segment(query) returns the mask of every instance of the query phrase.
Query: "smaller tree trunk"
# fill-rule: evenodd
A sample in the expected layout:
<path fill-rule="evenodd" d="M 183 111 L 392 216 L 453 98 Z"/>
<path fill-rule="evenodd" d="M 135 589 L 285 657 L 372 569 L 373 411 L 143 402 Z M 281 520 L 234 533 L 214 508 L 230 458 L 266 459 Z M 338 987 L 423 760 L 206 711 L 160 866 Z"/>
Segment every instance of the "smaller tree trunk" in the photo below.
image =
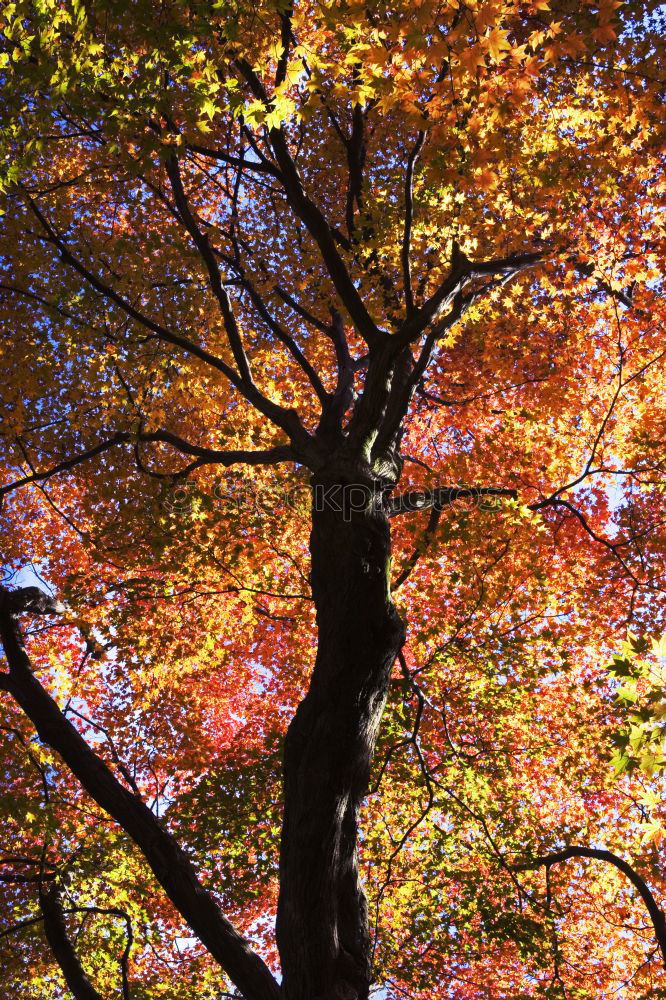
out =
<path fill-rule="evenodd" d="M 0 591 L 0 638 L 10 669 L 9 674 L 0 673 L 0 687 L 9 692 L 33 723 L 41 740 L 58 754 L 98 805 L 121 826 L 142 852 L 151 870 L 171 901 L 204 945 L 248 1000 L 280 1000 L 281 991 L 269 969 L 221 911 L 216 900 L 200 883 L 188 855 L 142 800 L 123 786 L 107 765 L 89 746 L 34 675 L 22 638 L 16 614 L 4 608 Z"/>
<path fill-rule="evenodd" d="M 46 890 L 40 890 L 39 901 L 44 923 L 45 934 L 53 955 L 61 969 L 67 985 L 75 1000 L 103 1000 L 101 994 L 93 987 L 80 962 L 69 937 L 57 887 L 53 885 Z"/>
<path fill-rule="evenodd" d="M 371 762 L 387 693 L 391 667 L 404 641 L 404 627 L 390 599 L 390 530 L 378 490 L 346 480 L 321 480 L 314 483 L 311 543 L 312 587 L 317 614 L 318 649 L 310 686 L 288 730 L 284 754 L 284 813 L 280 866 L 281 878 L 277 930 L 286 1000 L 366 1000 L 371 982 L 370 953 L 366 898 L 359 880 L 357 852 L 358 814 L 368 786 Z"/>

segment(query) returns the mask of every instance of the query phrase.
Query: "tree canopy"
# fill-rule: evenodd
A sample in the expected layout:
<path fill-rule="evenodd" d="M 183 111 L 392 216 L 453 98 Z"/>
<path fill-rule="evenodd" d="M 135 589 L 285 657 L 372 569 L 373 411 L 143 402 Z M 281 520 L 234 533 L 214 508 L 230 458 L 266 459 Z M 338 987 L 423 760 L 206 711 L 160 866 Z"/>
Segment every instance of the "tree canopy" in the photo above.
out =
<path fill-rule="evenodd" d="M 20 0 L 3 4 L 1 41 L 0 468 L 0 734 L 0 985 L 8 998 L 309 1000 L 666 997 L 664 829 L 666 459 L 664 13 L 657 2 L 519 0 L 318 0 Z"/>

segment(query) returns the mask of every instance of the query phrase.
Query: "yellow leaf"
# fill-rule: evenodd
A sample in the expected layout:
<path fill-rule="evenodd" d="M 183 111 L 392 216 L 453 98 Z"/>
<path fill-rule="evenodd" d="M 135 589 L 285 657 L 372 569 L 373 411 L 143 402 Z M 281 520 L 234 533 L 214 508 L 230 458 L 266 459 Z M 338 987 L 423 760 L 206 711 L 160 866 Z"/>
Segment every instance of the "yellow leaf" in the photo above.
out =
<path fill-rule="evenodd" d="M 502 53 L 511 49 L 511 45 L 507 39 L 507 32 L 495 28 L 483 39 L 483 44 L 486 45 L 491 56 L 495 62 L 499 62 L 502 57 Z"/>
<path fill-rule="evenodd" d="M 457 56 L 462 67 L 470 73 L 474 74 L 477 68 L 485 65 L 485 55 L 480 45 L 474 45 L 467 48 Z"/>
<path fill-rule="evenodd" d="M 653 821 L 645 827 L 645 832 L 641 840 L 642 844 L 653 843 L 657 846 L 664 840 L 664 833 L 663 829 L 658 821 Z"/>

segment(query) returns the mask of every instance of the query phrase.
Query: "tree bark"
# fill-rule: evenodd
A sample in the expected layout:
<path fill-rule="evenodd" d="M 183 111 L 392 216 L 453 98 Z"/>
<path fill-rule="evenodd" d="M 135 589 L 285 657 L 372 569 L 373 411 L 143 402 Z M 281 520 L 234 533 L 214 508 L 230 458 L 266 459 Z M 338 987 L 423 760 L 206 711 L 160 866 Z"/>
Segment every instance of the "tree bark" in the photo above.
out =
<path fill-rule="evenodd" d="M 313 599 L 317 610 L 318 649 L 310 686 L 287 732 L 284 754 L 284 816 L 281 847 L 277 938 L 282 964 L 285 1000 L 367 1000 L 371 981 L 370 950 L 366 899 L 359 879 L 357 850 L 358 814 L 368 786 L 370 767 L 386 698 L 391 667 L 404 641 L 404 627 L 390 599 L 390 530 L 378 485 L 348 476 L 343 479 L 320 478 L 314 482 L 311 545 Z"/>
<path fill-rule="evenodd" d="M 39 900 L 44 923 L 45 934 L 53 954 L 61 969 L 68 988 L 76 1000 L 103 1000 L 101 994 L 95 989 L 84 971 L 69 937 L 57 887 L 53 885 L 48 890 L 40 891 Z"/>
<path fill-rule="evenodd" d="M 247 1000 L 279 1000 L 281 992 L 269 969 L 221 911 L 215 899 L 201 884 L 187 855 L 175 839 L 160 823 L 144 802 L 123 786 L 103 760 L 95 754 L 34 675 L 21 635 L 17 616 L 3 606 L 0 592 L 0 638 L 10 669 L 10 674 L 0 674 L 0 687 L 9 692 L 33 723 L 41 740 L 58 754 L 98 805 L 122 827 L 142 852 L 156 879 L 202 943 L 219 963 Z"/>

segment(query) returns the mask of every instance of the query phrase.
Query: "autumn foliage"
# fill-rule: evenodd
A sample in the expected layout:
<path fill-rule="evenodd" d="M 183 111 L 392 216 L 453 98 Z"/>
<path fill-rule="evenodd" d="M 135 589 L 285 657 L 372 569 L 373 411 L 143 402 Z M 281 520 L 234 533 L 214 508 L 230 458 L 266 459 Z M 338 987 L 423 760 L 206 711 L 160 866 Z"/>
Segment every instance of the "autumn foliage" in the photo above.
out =
<path fill-rule="evenodd" d="M 0 279 L 0 618 L 20 622 L 35 678 L 128 794 L 146 805 L 191 860 L 198 880 L 277 978 L 245 999 L 316 1000 L 280 983 L 288 946 L 276 947 L 284 738 L 322 649 L 310 570 L 311 484 L 345 456 L 380 486 L 382 516 L 392 529 L 390 583 L 407 638 L 393 665 L 358 836 L 359 868 L 367 897 L 372 995 L 389 1000 L 665 997 L 666 932 L 639 889 L 665 908 L 664 831 L 666 459 L 664 18 L 657 3 L 488 0 L 329 2 L 270 0 L 21 0 L 3 5 L 0 51 L 2 169 Z M 16 1000 L 81 997 L 183 1000 L 241 996 L 241 980 L 191 925 L 137 840 L 91 796 L 13 687 L 0 682 L 0 994 Z M 92 993 L 76 992 L 52 943 L 57 921 Z M 63 609 L 11 606 L 17 589 L 37 585 L 58 597 Z M 16 656 L 5 631 L 2 671 Z"/>

